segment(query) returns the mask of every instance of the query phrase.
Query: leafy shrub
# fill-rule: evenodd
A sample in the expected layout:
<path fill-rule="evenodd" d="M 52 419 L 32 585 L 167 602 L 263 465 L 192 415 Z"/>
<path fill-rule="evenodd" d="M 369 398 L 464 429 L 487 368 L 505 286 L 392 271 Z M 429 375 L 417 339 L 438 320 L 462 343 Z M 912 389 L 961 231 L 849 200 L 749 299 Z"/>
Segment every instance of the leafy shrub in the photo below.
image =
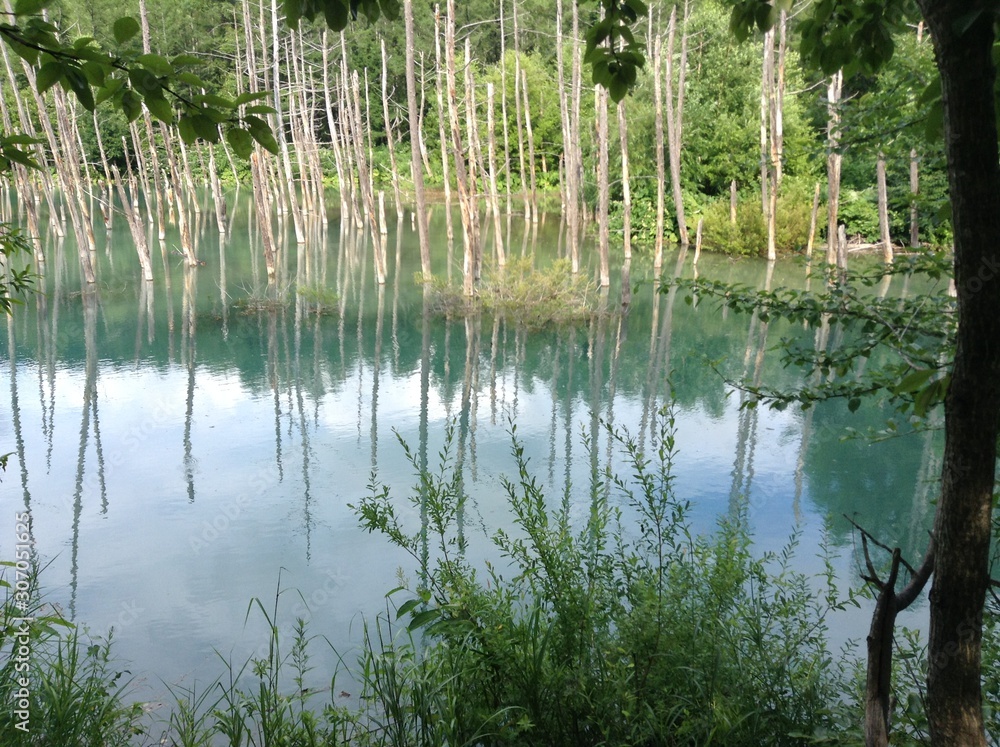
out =
<path fill-rule="evenodd" d="M 704 209 L 703 244 L 705 249 L 741 256 L 767 256 L 767 227 L 761 210 L 761 197 L 759 191 L 741 196 L 737 208 L 735 225 L 730 220 L 730 204 L 728 198 L 717 200 L 707 204 Z M 777 201 L 775 242 L 778 253 L 790 253 L 805 247 L 808 239 L 812 198 L 811 192 L 787 180 Z"/>
<path fill-rule="evenodd" d="M 628 482 L 612 474 L 594 475 L 589 500 L 575 506 L 568 495 L 553 508 L 528 470 L 524 449 L 514 434 L 513 453 L 518 477 L 503 482 L 515 528 L 494 533 L 493 542 L 509 563 L 509 569 L 488 565 L 482 576 L 465 558 L 461 524 L 466 505 L 460 472 L 454 466 L 452 429 L 435 473 L 419 469 L 417 457 L 407 450 L 419 479 L 410 501 L 424 518 L 421 527 L 405 528 L 388 490 L 373 481 L 371 494 L 358 508 L 364 525 L 410 553 L 418 565 L 420 583 L 397 611 L 397 619 L 409 618 L 407 634 L 394 636 L 392 620 L 381 618 L 379 645 L 370 647 L 362 668 L 368 673 L 365 696 L 382 713 L 404 715 L 386 745 L 486 744 L 550 745 L 663 744 L 789 745 L 843 730 L 832 704 L 843 701 L 845 672 L 835 665 L 825 642 L 827 613 L 843 604 L 834 591 L 831 566 L 818 580 L 793 570 L 795 536 L 781 553 L 754 557 L 744 516 L 740 512 L 722 521 L 714 537 L 694 537 L 687 521 L 688 504 L 675 495 L 671 467 L 675 453 L 673 413 L 662 411 L 654 453 L 648 456 L 632 438 L 612 433 L 633 472 Z"/>

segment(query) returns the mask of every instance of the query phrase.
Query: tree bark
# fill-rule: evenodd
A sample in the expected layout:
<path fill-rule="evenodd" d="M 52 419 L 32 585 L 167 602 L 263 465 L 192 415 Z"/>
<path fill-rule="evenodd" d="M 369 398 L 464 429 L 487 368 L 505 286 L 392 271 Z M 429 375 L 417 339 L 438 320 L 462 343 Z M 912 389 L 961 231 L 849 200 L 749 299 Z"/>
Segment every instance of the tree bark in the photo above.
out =
<path fill-rule="evenodd" d="M 977 14 L 970 22 L 968 4 L 957 0 L 918 0 L 932 37 L 941 78 L 946 151 L 955 242 L 955 276 L 959 323 L 954 364 L 945 403 L 945 444 L 941 489 L 934 526 L 935 574 L 930 597 L 928 716 L 933 745 L 986 745 L 982 707 L 981 676 L 982 615 L 989 575 L 992 499 L 995 482 L 998 430 L 1000 426 L 1000 171 L 995 105 L 994 19 L 991 13 Z"/>

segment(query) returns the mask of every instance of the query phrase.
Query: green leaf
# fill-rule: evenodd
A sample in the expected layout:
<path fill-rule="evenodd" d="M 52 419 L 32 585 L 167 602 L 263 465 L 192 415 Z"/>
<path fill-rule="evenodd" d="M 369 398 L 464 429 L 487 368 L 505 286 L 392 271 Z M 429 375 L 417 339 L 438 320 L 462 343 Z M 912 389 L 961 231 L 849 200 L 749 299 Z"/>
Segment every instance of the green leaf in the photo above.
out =
<path fill-rule="evenodd" d="M 42 65 L 39 69 L 36 76 L 36 87 L 39 93 L 43 93 L 49 89 L 57 83 L 61 81 L 65 73 L 65 69 L 62 63 L 57 61 L 50 61 Z"/>
<path fill-rule="evenodd" d="M 200 65 L 203 62 L 198 57 L 190 54 L 181 54 L 174 57 L 170 61 L 174 68 Z"/>
<path fill-rule="evenodd" d="M 158 96 L 162 97 L 161 85 L 159 79 L 153 74 L 147 70 L 142 68 L 132 68 L 129 72 L 129 79 L 136 92 L 144 97 L 153 96 Z"/>
<path fill-rule="evenodd" d="M 346 4 L 340 0 L 324 0 L 323 5 L 323 11 L 326 22 L 330 29 L 334 31 L 341 31 L 347 26 L 348 20 L 348 10 Z"/>
<path fill-rule="evenodd" d="M 190 117 L 191 123 L 198 136 L 211 143 L 217 143 L 220 136 L 218 126 L 211 118 L 203 115 L 194 115 Z"/>
<path fill-rule="evenodd" d="M 113 25 L 113 34 L 115 39 L 118 44 L 123 44 L 133 38 L 140 30 L 140 24 L 132 17 L 126 16 L 116 20 Z"/>
<path fill-rule="evenodd" d="M 212 107 L 223 109 L 235 109 L 236 105 L 232 100 L 213 94 L 206 94 L 198 98 L 198 101 Z"/>
<path fill-rule="evenodd" d="M 250 133 L 245 130 L 237 128 L 233 128 L 227 131 L 226 136 L 227 140 L 237 154 L 242 158 L 249 158 L 253 151 L 254 141 Z"/>
<path fill-rule="evenodd" d="M 616 104 L 622 100 L 627 95 L 629 88 L 629 84 L 620 76 L 616 76 L 611 79 L 608 89 L 610 97 Z"/>
<path fill-rule="evenodd" d="M 4 39 L 9 47 L 20 57 L 33 66 L 37 65 L 39 57 L 39 53 L 36 49 L 17 42 L 12 39 Z"/>
<path fill-rule="evenodd" d="M 185 144 L 193 144 L 197 138 L 197 134 L 195 130 L 190 116 L 185 115 L 181 117 L 178 123 L 178 130 L 181 138 Z"/>
<path fill-rule="evenodd" d="M 922 387 L 935 372 L 934 369 L 926 369 L 922 370 L 916 370 L 912 372 L 905 377 L 894 387 L 893 391 L 897 394 L 907 393 L 916 391 Z"/>
<path fill-rule="evenodd" d="M 92 112 L 95 108 L 95 100 L 89 83 L 84 75 L 77 69 L 70 68 L 66 70 L 63 81 L 76 96 L 81 105 L 88 111 Z"/>
<path fill-rule="evenodd" d="M 109 69 L 106 65 L 92 61 L 88 61 L 81 64 L 81 69 L 89 84 L 99 88 L 104 86 L 106 75 Z"/>
<path fill-rule="evenodd" d="M 122 89 L 120 103 L 122 110 L 126 117 L 127 121 L 131 122 L 137 119 L 142 111 L 141 99 L 132 91 L 128 89 Z"/>
<path fill-rule="evenodd" d="M 238 96 L 233 102 L 237 106 L 268 98 L 271 94 L 265 91 L 264 92 L 244 93 Z"/>
<path fill-rule="evenodd" d="M 120 78 L 111 78 L 106 80 L 102 88 L 101 86 L 96 99 L 96 104 L 99 105 L 117 94 L 122 88 L 124 84 L 124 79 Z"/>
<path fill-rule="evenodd" d="M 135 58 L 140 64 L 155 75 L 160 77 L 173 75 L 175 71 L 172 64 L 164 57 L 154 54 L 143 54 Z"/>
<path fill-rule="evenodd" d="M 50 4 L 51 0 L 17 0 L 14 5 L 14 15 L 33 15 L 38 13 L 48 5 Z"/>
<path fill-rule="evenodd" d="M 175 76 L 177 80 L 197 88 L 201 88 L 205 87 L 205 83 L 200 77 L 193 73 L 186 71 L 184 71 L 179 73 Z"/>
<path fill-rule="evenodd" d="M 857 397 L 852 397 L 848 402 L 848 408 L 850 412 L 854 412 L 858 410 L 861 404 L 861 400 Z"/>
<path fill-rule="evenodd" d="M 274 114 L 278 112 L 273 107 L 265 105 L 257 105 L 253 106 L 247 107 L 244 110 L 246 114 Z"/>
<path fill-rule="evenodd" d="M 411 632 L 432 622 L 441 616 L 441 609 L 433 608 L 414 614 L 407 629 Z"/>
<path fill-rule="evenodd" d="M 170 103 L 161 97 L 149 96 L 145 98 L 144 102 L 151 115 L 157 119 L 168 124 L 172 123 L 174 118 L 174 110 Z"/>
<path fill-rule="evenodd" d="M 419 598 L 413 598 L 401 604 L 397 611 L 397 620 L 403 617 L 403 616 L 423 603 L 423 600 Z"/>

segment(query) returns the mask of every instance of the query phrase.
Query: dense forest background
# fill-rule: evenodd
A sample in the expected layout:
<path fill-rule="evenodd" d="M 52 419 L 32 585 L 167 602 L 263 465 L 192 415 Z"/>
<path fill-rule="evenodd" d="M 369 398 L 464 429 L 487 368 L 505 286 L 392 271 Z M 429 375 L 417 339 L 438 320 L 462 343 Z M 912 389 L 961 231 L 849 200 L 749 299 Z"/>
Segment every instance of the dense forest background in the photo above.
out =
<path fill-rule="evenodd" d="M 223 97 L 261 91 L 260 112 L 279 136 L 283 156 L 266 156 L 273 200 L 280 210 L 308 212 L 322 207 L 321 185 L 341 187 L 341 205 L 362 222 L 366 190 L 385 190 L 399 205 L 413 193 L 409 137 L 420 130 L 422 175 L 427 187 L 450 199 L 458 179 L 448 112 L 455 107 L 476 198 L 489 202 L 491 180 L 495 184 L 496 204 L 529 215 L 542 207 L 580 207 L 579 230 L 587 230 L 594 213 L 601 231 L 601 196 L 608 197 L 605 234 L 621 243 L 625 231 L 640 248 L 688 238 L 703 219 L 705 246 L 739 254 L 767 253 L 769 193 L 773 191 L 774 242 L 778 251 L 801 250 L 840 222 L 854 241 L 879 242 L 879 161 L 884 163 L 889 235 L 897 245 L 949 242 L 941 140 L 926 135 L 941 126 L 932 115 L 935 73 L 930 41 L 916 25 L 894 39 L 895 55 L 878 77 L 822 78 L 799 63 L 794 14 L 767 34 L 739 43 L 729 29 L 729 8 L 719 0 L 675 5 L 658 2 L 634 33 L 646 39 L 647 61 L 635 88 L 618 108 L 590 80 L 590 67 L 581 63 L 583 30 L 593 25 L 596 8 L 538 0 L 470 0 L 454 7 L 455 93 L 448 86 L 446 9 L 422 2 L 413 5 L 415 63 L 419 122 L 411 126 L 406 100 L 404 23 L 358 19 L 342 37 L 305 21 L 290 33 L 275 2 L 149 0 L 142 12 L 136 2 L 63 0 L 50 8 L 53 22 L 72 36 L 93 37 L 103 48 L 141 51 L 142 37 L 117 34 L 115 20 L 126 14 L 148 21 L 149 51 L 166 59 L 193 54 L 205 61 L 190 80 Z M 78 143 L 85 179 L 111 180 L 111 170 L 167 173 L 174 145 L 166 131 L 131 126 L 120 108 L 99 107 L 95 118 L 55 87 L 44 95 L 65 97 L 74 133 L 58 133 Z M 222 181 L 251 181 L 251 161 L 235 157 L 223 139 L 212 147 L 199 140 L 178 157 L 174 184 L 211 172 Z M 3 97 L 7 122 L 28 109 L 33 135 L 43 130 L 31 84 L 15 57 L 8 55 Z M 837 213 L 816 221 L 815 215 L 832 195 Z M 152 142 L 161 155 L 150 164 L 143 154 Z M 831 166 L 831 155 L 839 155 L 839 190 Z M 296 199 L 283 184 L 298 183 L 302 191 Z"/>

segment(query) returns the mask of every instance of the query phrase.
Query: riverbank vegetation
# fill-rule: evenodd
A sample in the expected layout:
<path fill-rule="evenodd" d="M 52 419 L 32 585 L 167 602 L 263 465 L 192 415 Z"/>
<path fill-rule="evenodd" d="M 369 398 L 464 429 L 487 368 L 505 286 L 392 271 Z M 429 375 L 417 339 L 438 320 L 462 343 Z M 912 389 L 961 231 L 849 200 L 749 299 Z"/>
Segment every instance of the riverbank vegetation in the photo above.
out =
<path fill-rule="evenodd" d="M 594 472 L 591 484 L 555 497 L 543 493 L 512 427 L 513 476 L 502 483 L 513 528 L 493 534 L 494 562 L 475 562 L 467 556 L 462 469 L 450 430 L 435 465 L 404 445 L 417 479 L 407 499 L 400 502 L 373 478 L 370 494 L 355 507 L 362 525 L 410 555 L 402 586 L 388 594 L 387 612 L 365 623 L 361 653 L 340 652 L 343 670 L 323 673 L 329 687 L 310 688 L 310 652 L 323 643 L 309 635 L 319 621 L 279 621 L 281 588 L 270 604 L 253 599 L 246 613 L 262 618 L 271 637 L 242 665 L 220 657 L 218 680 L 170 687 L 171 703 L 136 704 L 127 663 L 113 658 L 113 633 L 92 638 L 67 623 L 33 588 L 30 609 L 16 607 L 8 585 L 0 629 L 0 694 L 5 704 L 17 703 L 18 618 L 30 616 L 31 680 L 26 702 L 31 731 L 19 732 L 15 708 L 0 712 L 1 744 L 100 747 L 111 745 L 380 745 L 437 747 L 442 744 L 531 745 L 672 744 L 762 745 L 860 744 L 863 672 L 856 645 L 833 646 L 830 635 L 839 614 L 865 597 L 863 590 L 843 588 L 834 577 L 827 543 L 820 541 L 812 572 L 799 571 L 805 550 L 794 533 L 779 552 L 756 555 L 744 508 L 737 499 L 710 535 L 695 535 L 688 520 L 689 503 L 676 492 L 671 470 L 678 446 L 670 407 L 657 415 L 653 453 L 644 453 L 628 434 L 607 431 L 620 456 L 622 474 Z M 893 697 L 900 705 L 893 735 L 899 744 L 925 744 L 923 644 L 917 632 L 904 630 L 898 635 Z M 984 684 L 988 694 L 1000 690 L 1000 660 L 995 615 L 987 615 Z M 1000 736 L 1000 717 L 988 712 L 990 734 Z M 341 682 L 361 690 L 346 706 Z M 15 568 L 6 564 L 5 586 Z M 403 517 L 425 517 L 413 526 Z"/>

